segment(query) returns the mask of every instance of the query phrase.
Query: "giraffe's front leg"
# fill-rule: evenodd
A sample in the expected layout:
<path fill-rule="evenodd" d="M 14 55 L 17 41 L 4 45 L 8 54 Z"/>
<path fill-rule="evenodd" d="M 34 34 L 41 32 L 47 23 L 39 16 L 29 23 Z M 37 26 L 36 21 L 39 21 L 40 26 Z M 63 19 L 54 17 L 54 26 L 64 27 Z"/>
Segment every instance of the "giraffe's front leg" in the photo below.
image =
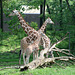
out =
<path fill-rule="evenodd" d="M 35 60 L 35 51 L 33 51 L 33 60 Z"/>
<path fill-rule="evenodd" d="M 38 53 L 36 49 L 34 52 L 33 50 L 33 60 L 34 60 L 38 57 Z"/>
<path fill-rule="evenodd" d="M 38 57 L 38 50 L 34 51 L 34 58 L 37 59 Z"/>
<path fill-rule="evenodd" d="M 24 65 L 26 65 L 25 57 L 25 53 L 23 53 L 23 57 Z"/>
<path fill-rule="evenodd" d="M 26 58 L 26 64 L 30 63 L 29 62 L 30 55 L 27 55 Z"/>

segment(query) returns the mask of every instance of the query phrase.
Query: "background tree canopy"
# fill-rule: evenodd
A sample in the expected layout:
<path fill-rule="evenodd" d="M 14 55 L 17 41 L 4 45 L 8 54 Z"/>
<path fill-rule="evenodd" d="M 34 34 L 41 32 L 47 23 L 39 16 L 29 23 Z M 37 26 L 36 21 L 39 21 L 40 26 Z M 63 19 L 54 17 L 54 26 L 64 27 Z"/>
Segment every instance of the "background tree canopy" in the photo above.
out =
<path fill-rule="evenodd" d="M 58 40 L 62 38 L 67 32 L 71 33 L 67 35 L 70 39 L 71 40 L 67 39 L 63 42 L 62 42 L 57 46 L 60 48 L 70 48 L 71 52 L 74 53 L 75 53 L 75 45 L 74 47 L 75 41 L 75 0 L 46 0 L 46 8 L 47 6 L 45 14 L 45 18 L 49 17 L 53 20 L 55 24 L 53 25 L 48 25 L 46 29 L 46 33 L 51 40 L 52 44 L 57 41 L 55 40 L 58 39 Z M 44 0 L 3 0 L 3 12 L 8 18 L 8 16 L 12 11 L 13 10 L 16 8 L 18 10 L 20 10 L 22 6 L 22 5 L 26 5 L 31 6 L 31 9 L 36 8 L 40 9 L 37 7 L 41 5 L 42 5 L 42 9 L 43 8 Z M 8 21 L 9 22 L 5 22 L 9 24 L 9 28 L 12 32 L 12 33 L 20 36 L 21 33 L 23 33 L 23 35 L 19 38 L 21 39 L 25 36 L 24 33 L 25 34 L 23 30 L 21 29 L 23 28 L 18 28 L 19 22 L 16 16 L 14 16 L 13 15 L 12 20 Z M 43 20 L 43 14 L 42 14 L 40 16 Z M 36 24 L 32 23 L 32 24 L 36 25 L 34 26 L 33 27 L 37 26 Z M 23 10 L 25 10 L 24 8 Z"/>

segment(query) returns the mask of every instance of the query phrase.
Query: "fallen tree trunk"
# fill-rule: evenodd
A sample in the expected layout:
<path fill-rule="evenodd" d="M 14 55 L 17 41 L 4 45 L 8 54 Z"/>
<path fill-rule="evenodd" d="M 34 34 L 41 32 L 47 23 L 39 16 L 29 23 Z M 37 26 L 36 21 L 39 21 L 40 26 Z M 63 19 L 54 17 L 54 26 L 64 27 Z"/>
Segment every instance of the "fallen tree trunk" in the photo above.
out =
<path fill-rule="evenodd" d="M 0 70 L 0 71 L 6 69 L 19 69 L 19 66 L 12 66 L 8 67 L 5 67 L 1 69 Z"/>
<path fill-rule="evenodd" d="M 21 66 L 20 71 L 29 70 L 27 69 L 32 70 L 38 67 L 39 66 L 40 66 L 47 62 L 53 62 L 55 60 L 52 58 L 43 58 L 39 57 L 39 58 L 33 61 L 25 66 L 22 67 Z"/>
<path fill-rule="evenodd" d="M 29 70 L 27 69 L 32 70 L 38 67 L 39 66 L 41 66 L 46 63 L 50 63 L 55 61 L 56 60 L 61 60 L 68 61 L 70 59 L 71 60 L 75 60 L 75 58 L 73 57 L 64 56 L 60 57 L 50 58 L 42 58 L 40 57 L 37 59 L 28 64 L 27 65 L 20 68 L 20 71 Z"/>
<path fill-rule="evenodd" d="M 44 55 L 45 54 L 48 52 L 50 52 L 54 47 L 55 49 L 55 46 L 65 39 L 67 39 L 65 37 L 61 40 L 60 40 L 54 44 L 52 46 L 50 49 L 46 48 L 40 52 L 40 56 L 35 60 L 31 62 L 25 66 L 21 67 L 20 71 L 21 70 L 22 71 L 23 70 L 32 69 L 32 70 L 36 68 L 41 65 L 42 65 L 47 62 L 54 62 L 55 58 L 45 58 Z"/>

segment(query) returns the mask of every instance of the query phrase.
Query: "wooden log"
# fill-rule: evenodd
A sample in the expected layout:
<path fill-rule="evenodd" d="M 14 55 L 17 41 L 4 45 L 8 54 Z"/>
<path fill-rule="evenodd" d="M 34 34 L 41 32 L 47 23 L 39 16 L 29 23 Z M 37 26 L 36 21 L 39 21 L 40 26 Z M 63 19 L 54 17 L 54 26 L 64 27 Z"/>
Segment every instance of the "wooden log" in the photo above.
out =
<path fill-rule="evenodd" d="M 44 65 L 42 64 L 48 63 L 55 62 L 55 60 L 59 60 L 68 61 L 69 59 L 74 60 L 75 60 L 75 58 L 74 57 L 63 56 L 61 57 L 48 58 L 44 58 L 40 57 L 28 64 L 26 66 L 20 67 L 20 71 L 29 70 L 27 69 L 32 70 L 38 67 L 39 66 Z"/>
<path fill-rule="evenodd" d="M 75 59 L 71 57 L 65 57 L 67 58 L 63 57 L 57 57 L 53 58 L 55 57 L 51 58 L 45 58 L 44 55 L 45 54 L 48 52 L 52 51 L 53 48 L 55 48 L 55 46 L 65 39 L 67 39 L 65 37 L 61 40 L 60 40 L 51 46 L 50 49 L 46 48 L 40 52 L 40 56 L 35 60 L 26 65 L 22 67 L 20 67 L 20 71 L 29 70 L 27 69 L 32 70 L 38 67 L 39 66 L 40 66 L 47 62 L 50 63 L 48 62 L 53 62 L 57 59 L 60 59 L 58 60 L 63 59 Z"/>
<path fill-rule="evenodd" d="M 54 59 L 52 58 L 44 58 L 40 57 L 38 58 L 25 66 L 24 65 L 21 69 L 20 67 L 20 71 L 28 70 L 26 69 L 32 70 L 38 67 L 39 66 L 44 65 L 42 64 L 49 62 L 47 63 L 52 62 L 54 62 Z"/>
<path fill-rule="evenodd" d="M 11 66 L 9 67 L 5 67 L 1 69 L 0 70 L 0 71 L 6 69 L 12 69 L 10 68 L 15 69 L 19 69 L 19 66 Z"/>

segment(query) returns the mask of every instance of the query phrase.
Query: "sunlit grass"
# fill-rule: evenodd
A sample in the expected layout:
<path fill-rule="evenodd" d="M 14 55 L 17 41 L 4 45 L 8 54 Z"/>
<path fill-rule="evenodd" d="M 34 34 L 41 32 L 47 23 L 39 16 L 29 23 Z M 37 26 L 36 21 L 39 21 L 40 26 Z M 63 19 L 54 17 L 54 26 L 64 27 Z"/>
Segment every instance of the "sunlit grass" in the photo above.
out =
<path fill-rule="evenodd" d="M 4 37 L 3 38 L 0 42 L 2 45 L 1 47 L 0 45 L 0 69 L 6 67 L 11 66 L 15 66 L 19 64 L 19 55 L 20 46 L 20 42 L 22 38 L 22 35 L 20 39 L 20 36 L 16 35 L 11 35 L 7 34 L 9 35 Z M 45 68 L 40 68 L 40 67 L 34 70 L 30 70 L 29 72 L 29 70 L 21 72 L 20 73 L 20 69 L 5 69 L 0 71 L 0 75 L 75 75 L 75 65 L 71 65 L 73 64 L 69 65 L 71 64 L 67 62 L 64 62 L 65 63 L 61 65 L 65 67 L 65 69 L 63 69 L 60 67 L 56 65 L 52 65 L 52 68 L 45 67 L 47 68 L 43 67 Z M 30 61 L 31 63 L 32 60 L 32 56 L 31 54 Z M 21 57 L 22 58 L 21 63 L 23 66 L 23 58 Z M 16 51 L 15 52 L 11 52 L 11 50 L 15 50 L 16 48 Z M 58 61 L 57 63 L 61 64 L 62 62 Z M 66 63 L 67 65 L 64 64 Z M 18 47 L 19 49 L 17 49 Z"/>
<path fill-rule="evenodd" d="M 20 73 L 20 69 L 7 69 L 0 71 L 0 74 L 2 75 L 6 74 L 7 75 L 11 75 L 9 74 L 14 75 L 75 75 L 75 68 L 69 67 L 64 68 L 66 69 L 59 68 L 53 67 L 55 68 L 42 68 L 33 70 L 29 70 L 21 72 Z"/>

